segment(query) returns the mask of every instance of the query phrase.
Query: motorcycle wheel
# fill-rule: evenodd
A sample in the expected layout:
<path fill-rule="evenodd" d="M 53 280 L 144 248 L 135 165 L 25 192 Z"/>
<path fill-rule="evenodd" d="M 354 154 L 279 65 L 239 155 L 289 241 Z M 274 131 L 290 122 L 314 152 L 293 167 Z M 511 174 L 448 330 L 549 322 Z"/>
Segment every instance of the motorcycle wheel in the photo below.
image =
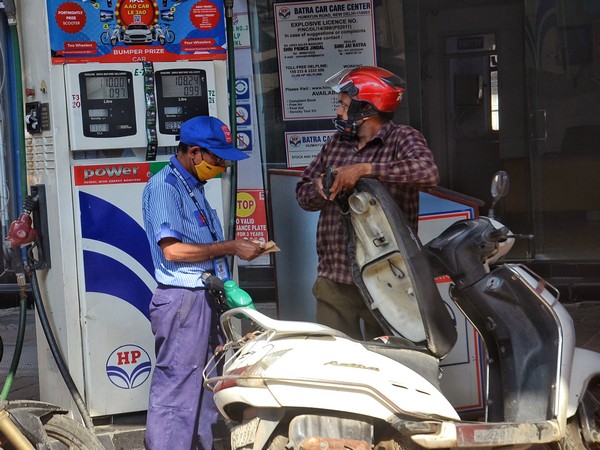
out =
<path fill-rule="evenodd" d="M 103 31 L 105 32 L 101 33 L 100 38 L 101 42 L 106 45 L 107 44 L 110 42 L 110 35 L 107 33 L 109 32 Z"/>
<path fill-rule="evenodd" d="M 169 43 L 173 43 L 175 39 L 175 34 L 173 31 L 169 30 L 167 30 L 165 34 L 166 34 L 166 42 Z"/>
<path fill-rule="evenodd" d="M 58 414 L 52 416 L 49 420 L 44 423 L 44 428 L 48 436 L 56 440 L 65 446 L 61 448 L 72 450 L 104 450 L 104 447 L 93 433 L 78 422 L 64 415 Z"/>

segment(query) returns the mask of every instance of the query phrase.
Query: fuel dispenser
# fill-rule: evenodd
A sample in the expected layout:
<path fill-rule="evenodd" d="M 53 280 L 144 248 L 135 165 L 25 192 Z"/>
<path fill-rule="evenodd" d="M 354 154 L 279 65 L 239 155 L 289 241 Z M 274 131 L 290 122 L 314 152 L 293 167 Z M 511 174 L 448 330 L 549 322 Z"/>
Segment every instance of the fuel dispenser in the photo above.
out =
<path fill-rule="evenodd" d="M 189 55 L 165 58 L 132 58 L 127 61 L 111 61 L 105 56 L 56 64 L 49 42 L 26 32 L 54 20 L 38 0 L 22 0 L 18 6 L 24 79 L 28 104 L 40 104 L 45 113 L 44 126 L 29 128 L 25 141 L 28 186 L 43 186 L 48 214 L 47 235 L 51 265 L 36 276 L 66 363 L 92 417 L 142 411 L 147 409 L 151 371 L 154 363 L 154 344 L 148 316 L 149 301 L 156 284 L 153 278 L 153 267 L 142 221 L 141 196 L 147 180 L 165 165 L 175 152 L 181 123 L 195 115 L 213 115 L 228 123 L 226 60 L 219 54 Z M 38 323 L 37 335 L 40 399 L 75 411 L 72 400 L 56 367 Z M 229 181 L 226 175 L 206 183 L 207 197 L 226 226 Z M 84 6 L 64 1 L 57 11 L 80 11 Z M 134 46 L 131 54 L 161 54 L 151 48 Z M 158 6 L 152 1 L 147 1 L 149 8 Z M 140 8 L 140 0 L 130 6 Z M 121 0 L 114 8 L 124 7 Z M 101 4 L 93 1 L 85 7 Z"/>
<path fill-rule="evenodd" d="M 152 138 L 147 136 L 148 122 L 153 126 L 157 121 L 156 144 L 161 147 L 175 146 L 181 123 L 187 119 L 199 115 L 217 115 L 215 75 L 213 62 L 176 63 L 170 62 L 147 64 L 140 63 L 126 64 L 89 63 L 65 65 L 65 79 L 68 99 L 69 135 L 71 150 L 104 150 L 108 148 L 144 148 Z"/>

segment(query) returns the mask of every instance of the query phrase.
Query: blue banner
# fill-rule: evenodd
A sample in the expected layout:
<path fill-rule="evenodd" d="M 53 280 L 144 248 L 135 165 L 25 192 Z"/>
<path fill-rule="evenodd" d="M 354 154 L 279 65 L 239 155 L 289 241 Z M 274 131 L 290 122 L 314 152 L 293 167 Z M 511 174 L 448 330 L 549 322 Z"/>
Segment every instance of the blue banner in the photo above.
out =
<path fill-rule="evenodd" d="M 197 60 L 226 59 L 226 39 L 223 0 L 74 0 L 70 1 L 47 0 L 51 55 L 53 64 L 80 62 L 117 62 Z"/>

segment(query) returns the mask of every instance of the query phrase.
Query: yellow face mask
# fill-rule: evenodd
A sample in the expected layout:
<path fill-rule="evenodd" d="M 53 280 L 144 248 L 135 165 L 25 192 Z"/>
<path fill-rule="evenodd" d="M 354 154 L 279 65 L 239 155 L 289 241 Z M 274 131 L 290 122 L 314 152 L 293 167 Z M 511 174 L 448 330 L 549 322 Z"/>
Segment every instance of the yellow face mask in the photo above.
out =
<path fill-rule="evenodd" d="M 225 167 L 214 165 L 210 165 L 204 160 L 199 164 L 195 165 L 195 169 L 200 181 L 204 182 L 211 179 L 215 177 L 224 171 Z"/>

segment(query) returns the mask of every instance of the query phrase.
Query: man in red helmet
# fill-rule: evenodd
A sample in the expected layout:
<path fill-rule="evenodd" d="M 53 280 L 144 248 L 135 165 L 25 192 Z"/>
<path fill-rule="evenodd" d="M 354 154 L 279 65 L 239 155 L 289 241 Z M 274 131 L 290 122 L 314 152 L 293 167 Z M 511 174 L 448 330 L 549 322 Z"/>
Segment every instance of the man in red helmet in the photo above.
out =
<path fill-rule="evenodd" d="M 351 70 L 345 69 L 326 81 L 339 96 L 339 103 L 334 121 L 337 131 L 305 170 L 296 188 L 296 196 L 301 208 L 310 211 L 321 211 L 317 228 L 318 277 L 313 287 L 313 293 L 316 299 L 316 318 L 318 322 L 339 330 L 356 339 L 371 339 L 382 334 L 380 327 L 368 309 L 352 278 L 351 265 L 347 251 L 347 238 L 342 216 L 338 206 L 332 201 L 341 193 L 352 188 L 361 177 L 375 178 L 381 181 L 400 207 L 416 231 L 418 224 L 419 190 L 434 187 L 439 181 L 438 171 L 426 141 L 420 132 L 409 126 L 393 124 L 392 118 L 402 99 L 406 84 L 401 78 L 382 68 L 366 66 Z M 323 189 L 323 180 L 327 165 L 333 168 L 335 179 L 327 196 Z M 363 322 L 364 336 L 361 328 L 361 318 Z"/>

